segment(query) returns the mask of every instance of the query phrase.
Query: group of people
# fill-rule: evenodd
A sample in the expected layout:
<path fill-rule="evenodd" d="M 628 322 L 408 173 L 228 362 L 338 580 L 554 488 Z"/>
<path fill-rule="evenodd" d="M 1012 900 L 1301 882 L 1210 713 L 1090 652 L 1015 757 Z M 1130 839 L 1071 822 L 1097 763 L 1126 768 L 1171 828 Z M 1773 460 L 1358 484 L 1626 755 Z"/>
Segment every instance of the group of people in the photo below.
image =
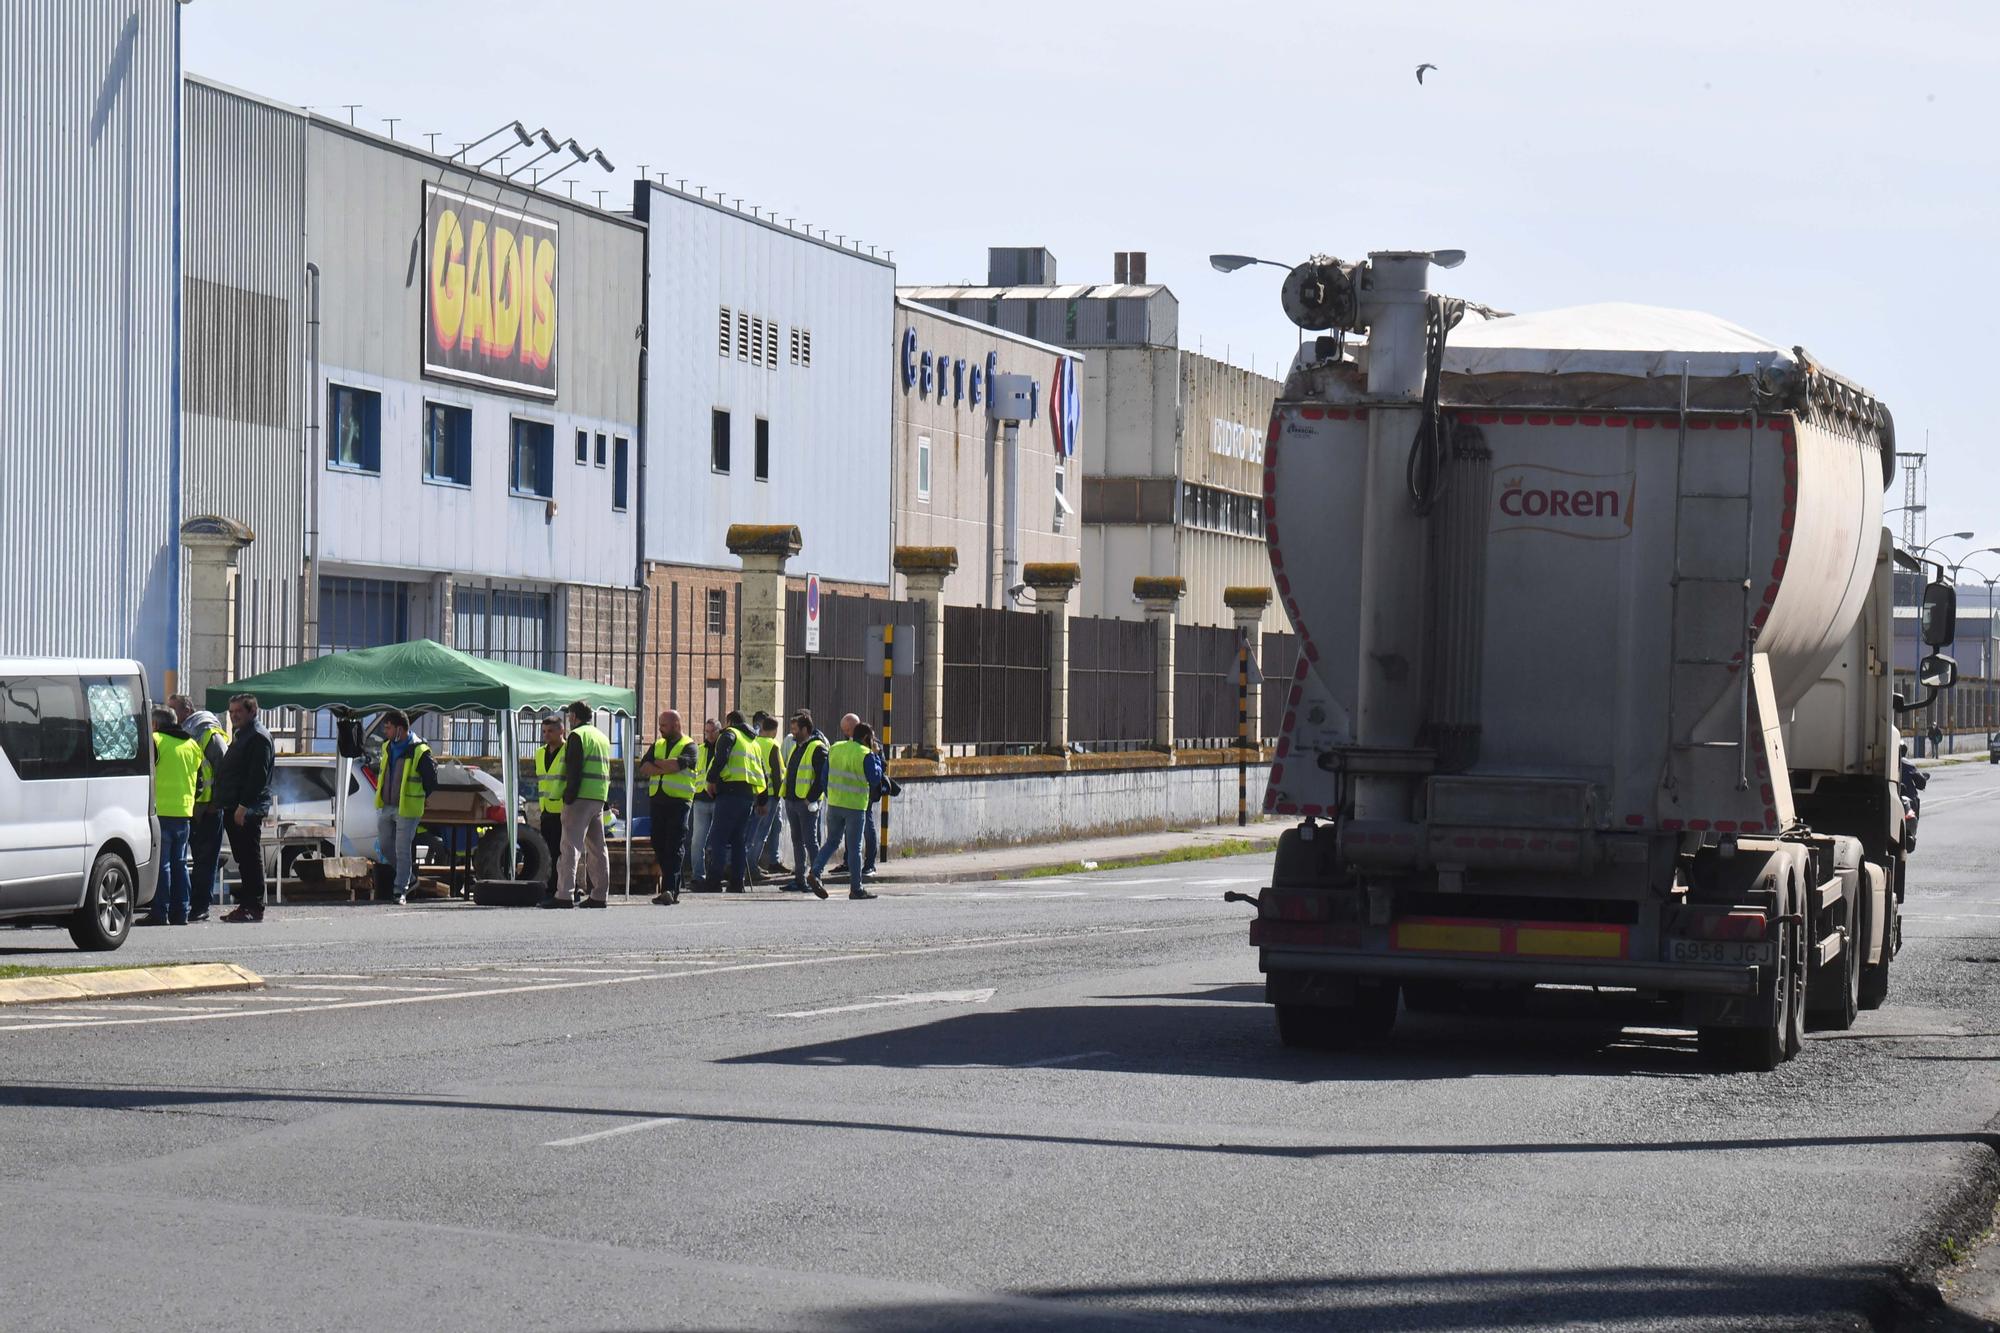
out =
<path fill-rule="evenodd" d="M 226 736 L 213 712 L 195 709 L 187 695 L 175 694 L 150 714 L 154 759 L 154 803 L 161 834 L 157 885 L 149 913 L 137 923 L 149 926 L 184 925 L 209 919 L 223 842 L 226 838 L 240 877 L 236 908 L 220 919 L 234 925 L 263 920 L 265 888 L 261 840 L 263 822 L 270 813 L 275 752 L 271 737 L 259 719 L 259 703 L 253 694 L 237 694 L 228 703 L 232 733 Z"/>
<path fill-rule="evenodd" d="M 685 733 L 680 713 L 670 708 L 659 715 L 659 734 L 644 750 L 634 774 L 645 781 L 651 841 L 661 877 L 655 905 L 676 905 L 681 891 L 743 893 L 747 885 L 784 877 L 784 890 L 828 897 L 821 877 L 836 847 L 842 848 L 851 900 L 875 898 L 865 886 L 877 854 L 874 805 L 891 783 L 870 726 L 851 713 L 841 719 L 842 740 L 829 742 L 806 709 L 794 714 L 781 738 L 779 718 L 760 711 L 747 720 L 739 710 L 705 721 L 699 741 Z M 543 837 L 557 854 L 554 890 L 540 903 L 543 908 L 604 907 L 608 899 L 610 872 L 602 817 L 609 794 L 611 748 L 608 740 L 592 723 L 590 706 L 580 702 L 546 723 L 534 760 Z M 785 829 L 790 829 L 790 866 L 778 854 Z"/>

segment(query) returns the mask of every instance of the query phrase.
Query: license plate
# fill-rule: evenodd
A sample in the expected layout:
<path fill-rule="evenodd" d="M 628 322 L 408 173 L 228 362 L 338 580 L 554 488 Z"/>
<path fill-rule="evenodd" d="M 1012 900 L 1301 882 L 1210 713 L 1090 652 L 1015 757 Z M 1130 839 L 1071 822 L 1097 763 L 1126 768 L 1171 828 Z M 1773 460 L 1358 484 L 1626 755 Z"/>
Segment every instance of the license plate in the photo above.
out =
<path fill-rule="evenodd" d="M 1718 965 L 1771 965 L 1775 959 L 1775 942 L 1711 941 L 1675 938 L 1668 941 L 1667 957 L 1669 962 Z"/>

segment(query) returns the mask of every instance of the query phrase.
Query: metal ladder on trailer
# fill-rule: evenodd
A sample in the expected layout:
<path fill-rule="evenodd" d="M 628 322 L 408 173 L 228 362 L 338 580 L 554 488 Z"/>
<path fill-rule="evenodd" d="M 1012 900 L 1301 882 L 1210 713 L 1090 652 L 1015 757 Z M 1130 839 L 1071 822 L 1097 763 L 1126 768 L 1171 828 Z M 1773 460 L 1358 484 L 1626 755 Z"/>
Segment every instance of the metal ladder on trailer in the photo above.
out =
<path fill-rule="evenodd" d="M 1677 435 L 1673 570 L 1671 586 L 1669 706 L 1668 731 L 1670 754 L 1664 784 L 1670 790 L 1676 786 L 1675 758 L 1688 752 L 1733 751 L 1738 755 L 1737 791 L 1749 787 L 1750 746 L 1751 653 L 1753 645 L 1751 568 L 1754 537 L 1754 491 L 1759 418 L 1752 408 L 1742 491 L 1689 490 L 1687 476 L 1689 392 L 1689 363 L 1684 360 L 1681 376 Z M 1742 573 L 1698 575 L 1685 572 L 1683 530 L 1687 501 L 1741 502 L 1743 509 Z M 1685 655 L 1682 642 L 1682 588 L 1687 585 L 1737 586 L 1740 593 L 1740 634 L 1738 654 L 1734 659 Z M 1682 735 L 1680 716 L 1680 677 L 1684 670 L 1733 669 L 1737 670 L 1737 739 L 1696 741 Z"/>

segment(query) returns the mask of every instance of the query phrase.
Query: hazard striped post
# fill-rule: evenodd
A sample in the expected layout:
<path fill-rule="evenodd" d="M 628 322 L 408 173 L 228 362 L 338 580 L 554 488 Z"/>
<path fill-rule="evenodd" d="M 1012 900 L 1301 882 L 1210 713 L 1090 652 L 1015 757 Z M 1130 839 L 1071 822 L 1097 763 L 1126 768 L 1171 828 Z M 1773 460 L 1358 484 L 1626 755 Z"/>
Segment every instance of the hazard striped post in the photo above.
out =
<path fill-rule="evenodd" d="M 1247 769 L 1251 757 L 1263 760 L 1262 747 L 1267 730 L 1264 724 L 1262 674 L 1252 675 L 1262 644 L 1262 619 L 1272 600 L 1271 589 L 1260 586 L 1233 586 L 1224 589 L 1223 600 L 1233 615 L 1239 636 L 1238 669 L 1238 825 L 1248 824 Z"/>
<path fill-rule="evenodd" d="M 894 641 L 895 625 L 890 623 L 883 626 L 882 723 L 881 734 L 885 780 L 892 738 Z M 878 862 L 886 862 L 890 857 L 890 798 L 885 784 L 880 800 L 880 824 L 878 842 Z"/>
<path fill-rule="evenodd" d="M 1237 667 L 1237 754 L 1238 804 L 1237 823 L 1239 827 L 1247 827 L 1247 755 L 1249 743 L 1248 726 L 1248 667 L 1249 639 L 1247 631 L 1239 631 L 1239 647 Z"/>

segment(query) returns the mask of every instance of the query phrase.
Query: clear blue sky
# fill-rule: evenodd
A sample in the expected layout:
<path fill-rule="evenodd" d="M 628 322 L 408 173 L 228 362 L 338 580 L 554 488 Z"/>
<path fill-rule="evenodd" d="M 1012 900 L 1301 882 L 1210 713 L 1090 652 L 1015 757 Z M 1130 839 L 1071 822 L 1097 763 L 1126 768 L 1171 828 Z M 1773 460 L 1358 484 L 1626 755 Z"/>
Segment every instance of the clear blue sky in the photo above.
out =
<path fill-rule="evenodd" d="M 1931 444 L 1929 533 L 1971 529 L 2000 546 L 1982 343 L 2000 287 L 1992 250 L 2000 208 L 1996 51 L 2000 5 L 1813 2 L 1620 5 L 1183 3 L 819 4 L 344 0 L 310 7 L 257 0 L 196 0 L 183 11 L 187 68 L 283 100 L 330 110 L 357 101 L 360 124 L 464 141 L 516 117 L 604 148 L 620 172 L 589 182 L 626 200 L 637 163 L 894 250 L 902 282 L 982 280 L 988 244 L 1048 245 L 1066 281 L 1109 280 L 1112 251 L 1139 248 L 1181 299 L 1183 341 L 1268 371 L 1296 342 L 1276 302 L 1277 269 L 1214 274 L 1204 256 L 1227 249 L 1291 261 L 1308 253 L 1457 245 L 1471 256 L 1449 280 L 1454 293 L 1516 311 L 1618 299 L 1711 310 L 1783 344 L 1799 343 L 1891 404 L 1905 450 Z M 1424 60 L 1440 66 L 1420 88 L 1412 72 Z"/>

